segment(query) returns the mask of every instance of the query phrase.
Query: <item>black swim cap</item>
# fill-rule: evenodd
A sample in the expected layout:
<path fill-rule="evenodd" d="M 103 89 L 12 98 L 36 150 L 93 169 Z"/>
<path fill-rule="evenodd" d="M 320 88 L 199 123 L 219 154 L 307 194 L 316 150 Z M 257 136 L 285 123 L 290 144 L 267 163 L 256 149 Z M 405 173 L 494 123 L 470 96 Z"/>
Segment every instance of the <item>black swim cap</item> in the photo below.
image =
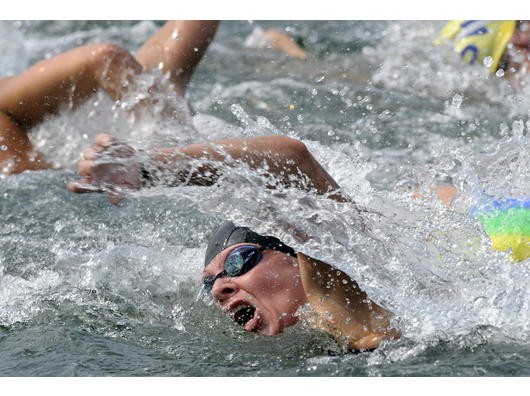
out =
<path fill-rule="evenodd" d="M 206 252 L 204 265 L 207 266 L 215 256 L 225 249 L 233 245 L 241 243 L 254 243 L 271 249 L 280 251 L 290 255 L 296 258 L 296 253 L 293 248 L 290 247 L 282 242 L 278 238 L 271 236 L 263 236 L 253 231 L 247 227 L 239 227 L 230 221 L 226 221 L 212 235 L 208 244 Z"/>

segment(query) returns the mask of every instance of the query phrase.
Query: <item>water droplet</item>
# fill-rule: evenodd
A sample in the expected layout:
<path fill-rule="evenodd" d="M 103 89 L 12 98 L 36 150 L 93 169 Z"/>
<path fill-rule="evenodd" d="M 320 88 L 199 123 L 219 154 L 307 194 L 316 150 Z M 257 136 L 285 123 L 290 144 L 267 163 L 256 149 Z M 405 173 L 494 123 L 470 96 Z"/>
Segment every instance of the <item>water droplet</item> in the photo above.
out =
<path fill-rule="evenodd" d="M 0 145 L 0 151 L 6 151 L 8 150 L 8 146 L 6 145 Z"/>
<path fill-rule="evenodd" d="M 463 96 L 459 94 L 455 94 L 452 98 L 451 106 L 458 109 L 459 108 L 461 107 L 463 100 Z"/>
<path fill-rule="evenodd" d="M 505 71 L 502 69 L 498 69 L 496 73 L 495 72 L 496 77 L 504 77 Z"/>
<path fill-rule="evenodd" d="M 488 56 L 484 58 L 483 61 L 484 66 L 489 67 L 493 64 L 493 58 L 490 56 Z"/>
<path fill-rule="evenodd" d="M 513 135 L 516 136 L 522 136 L 524 131 L 524 124 L 522 120 L 518 120 L 513 122 L 512 127 Z"/>

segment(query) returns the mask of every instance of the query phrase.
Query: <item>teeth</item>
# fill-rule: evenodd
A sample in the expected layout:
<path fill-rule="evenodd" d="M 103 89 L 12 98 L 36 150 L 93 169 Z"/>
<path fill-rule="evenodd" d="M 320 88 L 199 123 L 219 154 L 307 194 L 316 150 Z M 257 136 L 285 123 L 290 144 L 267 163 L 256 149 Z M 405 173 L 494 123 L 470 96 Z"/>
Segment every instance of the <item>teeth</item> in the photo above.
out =
<path fill-rule="evenodd" d="M 242 303 L 237 305 L 234 309 L 231 310 L 231 314 L 235 322 L 242 326 L 243 326 L 254 317 L 255 311 L 255 307 L 245 303 Z"/>

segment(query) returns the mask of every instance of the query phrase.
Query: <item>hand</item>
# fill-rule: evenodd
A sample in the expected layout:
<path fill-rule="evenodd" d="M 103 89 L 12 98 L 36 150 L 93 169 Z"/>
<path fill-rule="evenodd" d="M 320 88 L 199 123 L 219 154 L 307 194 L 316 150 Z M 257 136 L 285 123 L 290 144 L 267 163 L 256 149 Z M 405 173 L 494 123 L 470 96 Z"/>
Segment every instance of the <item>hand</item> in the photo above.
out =
<path fill-rule="evenodd" d="M 109 200 L 114 204 L 118 203 L 123 197 L 124 193 L 128 190 L 133 190 L 141 188 L 142 174 L 142 169 L 138 151 L 126 143 L 120 142 L 111 136 L 106 134 L 99 134 L 96 138 L 95 145 L 84 150 L 82 155 L 82 159 L 78 162 L 77 167 L 78 173 L 85 178 L 68 183 L 67 187 L 69 191 L 76 193 L 89 193 L 96 192 L 109 194 Z"/>

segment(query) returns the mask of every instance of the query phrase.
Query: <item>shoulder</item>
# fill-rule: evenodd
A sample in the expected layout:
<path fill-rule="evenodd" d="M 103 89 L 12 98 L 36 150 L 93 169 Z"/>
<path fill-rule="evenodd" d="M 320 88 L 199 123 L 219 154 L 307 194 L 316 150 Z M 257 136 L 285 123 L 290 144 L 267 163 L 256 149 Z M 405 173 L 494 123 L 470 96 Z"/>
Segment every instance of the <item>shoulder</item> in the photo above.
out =
<path fill-rule="evenodd" d="M 349 349 L 356 350 L 367 350 L 376 348 L 384 339 L 393 338 L 399 338 L 399 332 L 391 327 L 389 321 L 392 314 L 368 299 L 367 294 L 359 288 L 358 284 L 346 273 L 320 260 L 315 259 L 302 253 L 298 253 L 299 271 L 308 302 L 314 315 L 310 315 L 308 321 L 311 326 L 331 334 L 340 343 Z"/>

